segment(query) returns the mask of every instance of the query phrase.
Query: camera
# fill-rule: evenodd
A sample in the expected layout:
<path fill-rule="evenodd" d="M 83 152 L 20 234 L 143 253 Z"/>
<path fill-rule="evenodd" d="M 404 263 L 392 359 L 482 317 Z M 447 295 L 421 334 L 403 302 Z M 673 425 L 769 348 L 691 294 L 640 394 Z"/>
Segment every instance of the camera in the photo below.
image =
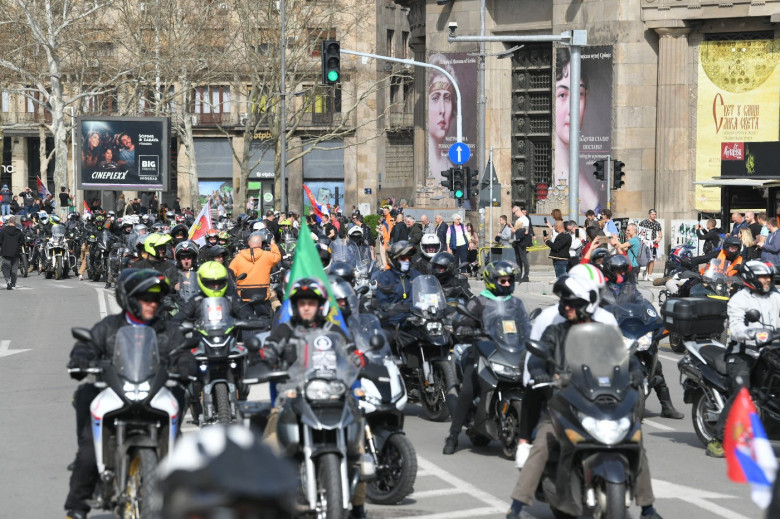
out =
<path fill-rule="evenodd" d="M 456 31 L 458 27 L 458 23 L 456 21 L 452 21 L 448 23 L 448 27 L 450 31 L 451 34 L 454 34 Z"/>
<path fill-rule="evenodd" d="M 544 217 L 544 223 L 547 224 L 548 222 L 548 221 L 547 217 Z"/>

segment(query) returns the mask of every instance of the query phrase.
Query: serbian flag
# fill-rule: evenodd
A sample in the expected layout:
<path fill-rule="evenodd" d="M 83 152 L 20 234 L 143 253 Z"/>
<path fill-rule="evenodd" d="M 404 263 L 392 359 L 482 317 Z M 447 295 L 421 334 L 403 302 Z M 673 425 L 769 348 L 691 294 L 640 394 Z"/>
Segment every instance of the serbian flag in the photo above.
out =
<path fill-rule="evenodd" d="M 777 470 L 777 462 L 771 445 L 747 389 L 743 387 L 738 394 L 732 406 L 727 419 L 724 437 L 724 453 L 727 461 L 728 477 L 733 481 L 740 483 L 749 483 L 751 487 L 751 499 L 762 509 L 766 509 L 770 504 L 772 497 L 772 487 Z"/>
<path fill-rule="evenodd" d="M 208 200 L 203 207 L 189 230 L 189 239 L 201 246 L 206 244 L 205 236 L 208 230 L 212 228 L 212 223 L 210 206 L 210 202 Z"/>
<path fill-rule="evenodd" d="M 85 215 L 90 214 L 88 215 L 92 215 L 92 212 L 88 205 L 86 200 L 84 200 L 83 203 L 83 214 Z"/>
<path fill-rule="evenodd" d="M 37 188 L 38 194 L 39 192 L 40 197 L 44 198 L 49 195 L 50 195 L 50 193 L 42 181 L 39 175 L 38 177 L 36 177 Z"/>
<path fill-rule="evenodd" d="M 317 202 L 316 198 L 313 195 L 309 188 L 303 183 L 303 188 L 309 200 L 311 205 L 312 211 L 316 218 L 318 223 L 321 223 L 322 217 L 326 214 L 330 214 L 326 206 Z"/>
<path fill-rule="evenodd" d="M 331 293 L 329 282 L 321 261 L 317 248 L 309 232 L 300 232 L 296 245 L 294 259 L 289 275 L 289 281 L 285 290 L 285 297 L 280 311 L 279 322 L 286 322 L 290 320 L 292 313 L 289 298 L 290 289 L 295 282 L 303 278 L 315 278 L 321 281 L 328 291 L 330 304 L 329 312 L 327 319 L 331 322 L 341 327 L 349 337 L 349 333 L 345 321 L 341 313 L 337 302 Z"/>

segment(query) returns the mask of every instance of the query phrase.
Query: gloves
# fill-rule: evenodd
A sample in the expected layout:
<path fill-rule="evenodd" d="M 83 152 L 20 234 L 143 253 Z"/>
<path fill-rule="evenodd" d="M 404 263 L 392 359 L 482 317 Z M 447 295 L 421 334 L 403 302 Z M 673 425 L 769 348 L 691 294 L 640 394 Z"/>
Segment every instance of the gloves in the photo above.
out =
<path fill-rule="evenodd" d="M 76 349 L 71 352 L 71 356 L 67 366 L 68 369 L 77 369 L 83 371 L 73 372 L 69 373 L 71 378 L 79 381 L 86 378 L 87 374 L 84 370 L 88 369 L 91 359 L 92 361 L 91 355 L 86 351 L 82 349 Z"/>
<path fill-rule="evenodd" d="M 553 381 L 551 376 L 547 373 L 543 371 L 537 371 L 532 373 L 531 374 L 531 378 L 534 384 L 548 383 Z"/>
<path fill-rule="evenodd" d="M 278 359 L 278 356 L 275 350 L 271 348 L 261 348 L 258 353 L 261 360 L 267 364 L 272 366 L 275 365 Z"/>
<path fill-rule="evenodd" d="M 643 385 L 644 379 L 644 374 L 640 371 L 631 371 L 629 375 L 629 384 L 635 388 L 639 388 Z"/>
<path fill-rule="evenodd" d="M 364 355 L 362 351 L 355 349 L 349 353 L 350 359 L 356 368 L 360 369 L 364 368 L 366 364 L 366 360 Z"/>

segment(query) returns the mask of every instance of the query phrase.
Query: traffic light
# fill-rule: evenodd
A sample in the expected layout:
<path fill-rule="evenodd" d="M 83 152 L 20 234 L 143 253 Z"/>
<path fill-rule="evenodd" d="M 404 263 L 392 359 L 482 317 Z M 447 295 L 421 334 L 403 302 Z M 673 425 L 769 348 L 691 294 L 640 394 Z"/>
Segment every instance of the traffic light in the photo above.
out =
<path fill-rule="evenodd" d="M 612 163 L 614 164 L 613 173 L 613 189 L 617 190 L 621 188 L 625 183 L 623 179 L 625 175 L 623 171 L 625 164 L 618 160 L 616 160 Z"/>
<path fill-rule="evenodd" d="M 453 191 L 453 171 L 455 171 L 451 168 L 441 172 L 443 179 L 440 184 L 448 189 L 448 191 Z"/>
<path fill-rule="evenodd" d="M 478 170 L 473 170 L 467 167 L 465 170 L 466 174 L 466 198 L 471 199 L 477 196 L 478 194 L 479 178 L 479 174 Z"/>
<path fill-rule="evenodd" d="M 465 181 L 464 170 L 459 168 L 455 168 L 452 170 L 453 174 L 452 189 L 454 193 L 454 197 L 458 200 L 464 199 L 465 195 Z"/>
<path fill-rule="evenodd" d="M 605 160 L 600 160 L 593 163 L 595 170 L 593 173 L 597 180 L 601 181 L 605 181 Z"/>
<path fill-rule="evenodd" d="M 337 84 L 340 80 L 340 41 L 327 40 L 322 42 L 322 50 L 321 54 L 322 66 L 322 83 L 328 85 Z"/>

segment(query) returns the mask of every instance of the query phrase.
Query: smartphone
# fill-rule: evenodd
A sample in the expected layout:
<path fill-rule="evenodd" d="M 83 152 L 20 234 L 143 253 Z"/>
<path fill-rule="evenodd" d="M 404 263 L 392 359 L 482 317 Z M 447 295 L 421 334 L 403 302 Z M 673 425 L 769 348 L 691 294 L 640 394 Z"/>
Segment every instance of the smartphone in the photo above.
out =
<path fill-rule="evenodd" d="M 544 223 L 547 224 L 548 222 L 548 221 L 547 217 L 544 217 Z"/>
<path fill-rule="evenodd" d="M 546 238 L 548 235 L 547 231 L 545 231 L 547 230 L 543 231 L 543 236 Z"/>

